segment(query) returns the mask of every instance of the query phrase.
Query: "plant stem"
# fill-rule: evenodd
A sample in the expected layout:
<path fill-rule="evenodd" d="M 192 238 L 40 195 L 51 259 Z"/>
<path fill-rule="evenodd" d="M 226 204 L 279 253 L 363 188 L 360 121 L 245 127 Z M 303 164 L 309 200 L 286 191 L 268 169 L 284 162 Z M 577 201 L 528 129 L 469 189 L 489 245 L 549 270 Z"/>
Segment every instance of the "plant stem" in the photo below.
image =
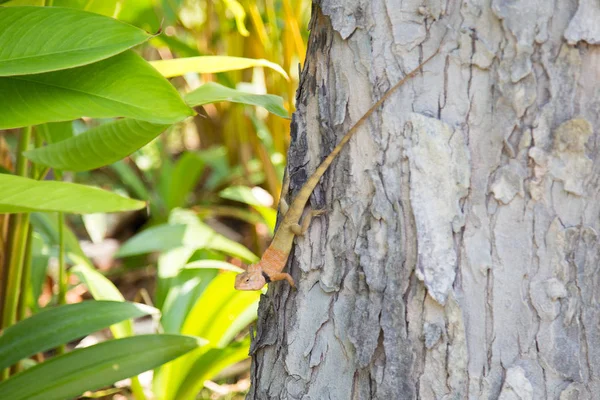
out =
<path fill-rule="evenodd" d="M 64 213 L 60 212 L 58 214 L 58 226 L 59 246 L 58 265 L 59 263 L 58 284 L 58 304 L 62 305 L 66 304 L 66 297 L 68 286 L 68 281 L 66 268 L 65 261 L 65 253 L 64 230 Z M 57 354 L 64 354 L 66 351 L 66 345 L 62 343 L 57 349 Z"/>
<path fill-rule="evenodd" d="M 25 256 L 22 276 L 21 285 L 21 298 L 19 304 L 17 319 L 19 321 L 23 320 L 26 316 L 28 300 L 28 286 L 31 279 L 32 252 L 33 238 L 33 230 L 29 228 L 27 236 Z"/>
<path fill-rule="evenodd" d="M 145 400 L 147 399 L 144 393 L 143 388 L 137 376 L 131 378 L 131 390 L 136 400 Z"/>
<path fill-rule="evenodd" d="M 11 217 L 8 239 L 8 246 L 9 254 L 6 254 L 6 259 L 9 259 L 5 285 L 3 310 L 1 324 L 0 328 L 5 329 L 16 323 L 18 305 L 22 294 L 21 289 L 21 284 L 27 237 L 29 228 L 29 214 L 16 214 Z M 16 174 L 23 177 L 27 176 L 27 160 L 23 157 L 22 153 L 28 149 L 31 137 L 32 128 L 30 126 L 23 129 L 20 135 L 17 150 Z M 9 368 L 2 371 L 1 378 L 6 379 L 10 373 Z"/>

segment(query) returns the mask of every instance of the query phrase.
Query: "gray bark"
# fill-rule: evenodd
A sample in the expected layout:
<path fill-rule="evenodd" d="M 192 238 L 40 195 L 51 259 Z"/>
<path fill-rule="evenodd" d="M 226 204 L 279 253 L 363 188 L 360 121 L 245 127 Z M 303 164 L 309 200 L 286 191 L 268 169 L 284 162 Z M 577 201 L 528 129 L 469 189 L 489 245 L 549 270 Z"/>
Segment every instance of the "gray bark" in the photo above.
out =
<path fill-rule="evenodd" d="M 599 111 L 600 99 L 600 2 L 596 0 L 467 0 L 463 1 L 419 0 L 323 0 L 314 4 L 308 55 L 298 91 L 289 156 L 292 196 L 348 128 L 392 85 L 440 46 L 440 54 L 393 96 L 344 149 L 311 198 L 312 208 L 325 208 L 329 214 L 314 221 L 307 236 L 298 240 L 288 266 L 299 287 L 292 291 L 285 282 L 273 284 L 261 302 L 257 329 L 251 352 L 253 356 L 251 399 L 594 399 L 600 397 L 600 250 L 598 239 L 600 207 Z"/>

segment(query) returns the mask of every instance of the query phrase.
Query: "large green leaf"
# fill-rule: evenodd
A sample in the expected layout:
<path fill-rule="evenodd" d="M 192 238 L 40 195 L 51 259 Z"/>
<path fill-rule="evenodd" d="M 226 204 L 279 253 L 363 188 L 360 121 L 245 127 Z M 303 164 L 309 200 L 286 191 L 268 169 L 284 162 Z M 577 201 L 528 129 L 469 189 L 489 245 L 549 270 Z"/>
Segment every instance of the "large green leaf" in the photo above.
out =
<path fill-rule="evenodd" d="M 50 122 L 73 120 L 84 116 L 98 118 L 125 117 L 163 124 L 173 124 L 193 114 L 193 110 L 186 106 L 174 87 L 140 56 L 130 50 L 113 57 L 91 64 L 75 68 L 39 74 L 16 76 L 0 77 L 0 129 L 13 128 Z"/>
<path fill-rule="evenodd" d="M 284 118 L 288 118 L 288 114 L 283 105 L 283 101 L 281 97 L 273 95 L 261 95 L 243 92 L 215 83 L 210 82 L 201 86 L 195 90 L 186 94 L 184 98 L 188 105 L 194 107 L 210 103 L 226 101 L 264 107 L 270 112 Z"/>
<path fill-rule="evenodd" d="M 0 76 L 33 74 L 70 68 L 89 64 L 113 56 L 149 39 L 152 36 L 140 29 L 108 17 L 75 9 L 40 7 L 8 7 L 0 9 Z"/>
<path fill-rule="evenodd" d="M 145 335 L 107 341 L 87 348 L 78 349 L 64 355 L 56 357 L 35 366 L 5 381 L 0 384 L 0 398 L 14 400 L 62 400 L 75 397 L 87 390 L 94 390 L 156 367 L 201 346 L 203 343 L 197 338 L 186 336 L 160 334 L 162 335 Z"/>
<path fill-rule="evenodd" d="M 216 73 L 249 68 L 254 67 L 267 67 L 273 69 L 288 79 L 288 76 L 281 66 L 277 64 L 264 59 L 253 59 L 240 57 L 222 56 L 201 56 L 197 57 L 193 57 L 165 60 L 151 61 L 150 64 L 158 70 L 164 77 L 171 77 L 183 75 L 190 72 L 203 73 Z"/>
<path fill-rule="evenodd" d="M 231 325 L 236 326 L 238 334 L 244 327 L 234 323 L 241 317 L 247 324 L 256 318 L 256 311 L 261 293 L 260 291 L 238 291 L 234 289 L 234 285 L 236 273 L 230 272 L 223 272 L 213 279 L 189 312 L 180 333 L 202 337 L 210 342 L 212 347 L 223 347 L 228 343 L 223 339 L 225 335 L 231 340 Z M 247 313 L 248 308 L 254 311 L 253 316 L 249 321 Z"/>
<path fill-rule="evenodd" d="M 226 367 L 247 358 L 251 339 L 247 338 L 240 342 L 233 343 L 224 348 L 211 348 L 199 357 L 190 368 L 188 373 L 184 380 L 181 384 L 175 398 L 178 400 L 194 400 L 204 385 L 204 381 L 213 377 Z"/>
<path fill-rule="evenodd" d="M 0 337 L 0 370 L 8 367 L 22 359 L 81 337 L 126 319 L 136 318 L 153 313 L 158 313 L 158 310 L 148 306 L 132 303 L 108 301 L 87 301 L 81 303 L 65 305 L 42 311 L 6 329 Z"/>
<path fill-rule="evenodd" d="M 80 214 L 102 212 L 115 212 L 140 209 L 146 206 L 145 202 L 127 198 L 98 188 L 65 182 L 51 181 L 41 181 L 5 174 L 0 174 L 0 213 L 16 213 L 42 211 L 46 212 L 55 211 Z"/>
<path fill-rule="evenodd" d="M 122 159 L 148 143 L 170 126 L 131 119 L 121 119 L 116 121 L 104 124 L 89 130 L 84 133 L 56 143 L 25 152 L 25 156 L 34 162 L 62 170 L 77 171 L 84 171 L 107 165 Z"/>
<path fill-rule="evenodd" d="M 181 269 L 172 281 L 169 289 L 161 309 L 162 312 L 161 323 L 165 333 L 175 333 L 180 332 L 181 327 L 189 311 L 193 305 L 196 299 L 198 299 L 210 282 L 218 273 L 218 269 Z"/>
<path fill-rule="evenodd" d="M 237 334 L 253 320 L 256 319 L 256 310 L 261 293 L 257 291 L 238 291 L 234 289 L 235 273 L 231 272 L 225 272 L 216 276 L 204 290 L 189 312 L 181 329 L 181 333 L 202 337 L 208 341 L 207 345 L 180 358 L 162 367 L 158 373 L 159 381 L 158 390 L 165 400 L 186 400 L 196 386 L 189 381 L 191 372 L 196 377 L 203 377 L 202 371 L 210 371 L 213 363 L 219 363 L 218 357 L 214 359 L 202 357 L 206 352 L 214 348 L 227 348 L 230 344 L 233 331 Z M 186 380 L 185 389 L 186 397 L 180 397 L 180 388 Z"/>

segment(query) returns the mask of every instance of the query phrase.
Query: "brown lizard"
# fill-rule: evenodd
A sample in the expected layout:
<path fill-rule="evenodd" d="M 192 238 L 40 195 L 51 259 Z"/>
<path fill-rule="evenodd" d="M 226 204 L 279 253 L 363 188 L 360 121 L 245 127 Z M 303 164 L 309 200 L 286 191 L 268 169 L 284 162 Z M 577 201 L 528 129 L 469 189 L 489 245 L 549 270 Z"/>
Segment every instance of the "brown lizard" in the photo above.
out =
<path fill-rule="evenodd" d="M 316 169 L 299 191 L 289 208 L 281 196 L 280 209 L 284 216 L 282 221 L 275 233 L 273 240 L 258 263 L 247 266 L 246 271 L 236 275 L 235 288 L 239 290 L 259 290 L 266 284 L 273 281 L 286 280 L 294 288 L 294 281 L 290 274 L 283 272 L 292 248 L 294 237 L 304 235 L 310 224 L 312 218 L 323 213 L 323 210 L 311 210 L 300 226 L 300 220 L 310 196 L 324 174 L 333 161 L 360 126 L 387 100 L 394 91 L 412 77 L 429 61 L 436 55 L 437 51 L 428 58 L 386 92 L 349 130 L 337 145 Z M 289 179 L 284 186 L 283 194 L 287 192 L 285 188 L 289 183 Z"/>

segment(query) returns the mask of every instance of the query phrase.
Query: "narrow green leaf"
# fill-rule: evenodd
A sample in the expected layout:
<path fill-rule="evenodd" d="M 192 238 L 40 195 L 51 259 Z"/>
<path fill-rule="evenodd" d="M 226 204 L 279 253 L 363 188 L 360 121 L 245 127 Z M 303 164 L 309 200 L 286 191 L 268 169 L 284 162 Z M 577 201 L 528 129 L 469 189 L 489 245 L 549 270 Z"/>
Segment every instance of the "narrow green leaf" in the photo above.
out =
<path fill-rule="evenodd" d="M 166 206 L 169 211 L 177 207 L 182 207 L 186 206 L 187 197 L 194 188 L 204 168 L 204 162 L 200 156 L 193 152 L 184 152 L 176 162 L 171 172 L 168 182 L 168 188 L 166 202 Z"/>
<path fill-rule="evenodd" d="M 193 57 L 165 60 L 151 61 L 150 64 L 154 67 L 164 76 L 168 78 L 170 77 L 179 76 L 192 72 L 204 74 L 215 73 L 245 69 L 253 67 L 267 67 L 276 71 L 287 79 L 290 79 L 282 67 L 277 64 L 264 59 L 253 59 L 240 57 L 222 56 L 200 56 L 198 57 Z"/>
<path fill-rule="evenodd" d="M 161 124 L 173 124 L 193 114 L 193 110 L 186 106 L 174 87 L 142 58 L 131 50 L 101 61 L 80 67 L 40 74 L 0 77 L 0 130 L 44 123 L 73 120 L 84 116 L 96 118 L 125 117 Z"/>
<path fill-rule="evenodd" d="M 151 35 L 138 28 L 105 16 L 74 9 L 51 7 L 7 7 L 0 9 L 0 76 L 35 74 L 86 65 L 118 54 L 149 39 Z"/>
<path fill-rule="evenodd" d="M 87 301 L 81 303 L 64 305 L 42 311 L 6 329 L 0 337 L 0 369 L 4 369 L 25 358 L 37 353 L 42 352 L 86 335 L 126 319 L 135 318 L 159 312 L 155 309 L 141 304 L 109 301 Z"/>
<path fill-rule="evenodd" d="M 58 169 L 73 171 L 84 171 L 107 165 L 122 159 L 148 143 L 171 125 L 164 125 L 130 119 L 121 119 L 116 121 L 97 126 L 81 134 L 59 142 L 25 152 L 24 156 L 37 163 Z"/>
<path fill-rule="evenodd" d="M 87 390 L 94 390 L 151 369 L 176 358 L 202 345 L 196 337 L 162 334 L 160 335 L 144 335 L 107 341 L 87 348 L 77 349 L 64 355 L 56 357 L 35 366 L 5 381 L 0 384 L 0 398 L 15 400 L 62 400 L 75 397 Z"/>
<path fill-rule="evenodd" d="M 41 181 L 0 173 L 0 213 L 16 213 L 42 211 L 46 212 L 55 211 L 80 214 L 102 212 L 115 212 L 140 209 L 145 207 L 145 202 L 131 199 L 94 187 L 64 182 L 52 181 Z"/>
<path fill-rule="evenodd" d="M 287 112 L 283 106 L 283 101 L 281 97 L 273 95 L 261 95 L 243 92 L 223 86 L 217 83 L 209 82 L 190 92 L 184 96 L 186 103 L 192 107 L 200 106 L 205 104 L 224 101 L 258 106 L 263 107 L 274 114 L 284 118 L 289 118 Z"/>
<path fill-rule="evenodd" d="M 223 0 L 224 3 L 227 9 L 234 17 L 236 22 L 236 26 L 238 31 L 241 35 L 246 37 L 250 35 L 249 31 L 246 29 L 245 24 L 246 13 L 242 5 L 236 0 Z"/>
<path fill-rule="evenodd" d="M 217 269 L 226 271 L 230 271 L 238 273 L 244 272 L 243 269 L 232 264 L 224 261 L 216 260 L 199 260 L 197 261 L 193 261 L 185 265 L 184 268 L 192 270 L 195 269 Z"/>
<path fill-rule="evenodd" d="M 125 300 L 123 296 L 116 286 L 107 278 L 95 269 L 91 263 L 86 259 L 73 254 L 69 254 L 70 257 L 76 264 L 69 270 L 79 278 L 79 280 L 87 286 L 89 291 L 96 300 L 108 300 L 124 302 Z M 111 331 L 116 339 L 133 335 L 133 325 L 131 320 L 125 320 L 117 324 L 111 325 Z"/>
<path fill-rule="evenodd" d="M 46 237 L 50 244 L 55 245 L 59 245 L 58 224 L 58 217 L 56 213 L 32 213 L 29 220 L 37 232 L 39 232 Z M 91 262 L 84 253 L 74 232 L 66 225 L 63 233 L 64 237 L 64 241 L 67 251 L 75 254 L 82 259 L 91 264 Z"/>

